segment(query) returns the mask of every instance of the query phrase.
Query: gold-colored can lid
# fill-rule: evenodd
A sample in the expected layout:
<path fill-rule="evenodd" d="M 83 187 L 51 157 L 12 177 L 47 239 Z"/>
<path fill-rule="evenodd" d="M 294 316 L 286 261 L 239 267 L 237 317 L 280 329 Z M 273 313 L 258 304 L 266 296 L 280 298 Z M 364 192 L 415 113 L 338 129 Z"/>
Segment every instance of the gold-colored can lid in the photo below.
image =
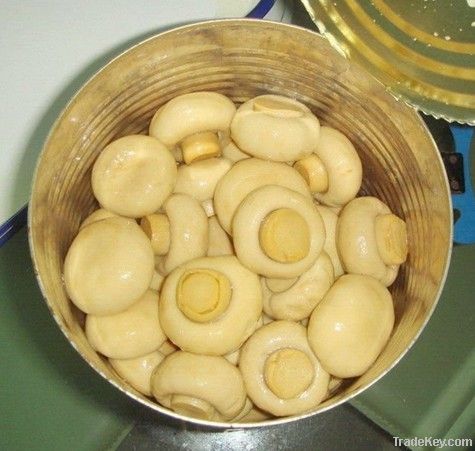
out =
<path fill-rule="evenodd" d="M 475 125 L 475 0 L 301 0 L 320 30 L 338 50 L 361 65 L 384 84 L 393 95 L 424 112 L 438 118 Z"/>

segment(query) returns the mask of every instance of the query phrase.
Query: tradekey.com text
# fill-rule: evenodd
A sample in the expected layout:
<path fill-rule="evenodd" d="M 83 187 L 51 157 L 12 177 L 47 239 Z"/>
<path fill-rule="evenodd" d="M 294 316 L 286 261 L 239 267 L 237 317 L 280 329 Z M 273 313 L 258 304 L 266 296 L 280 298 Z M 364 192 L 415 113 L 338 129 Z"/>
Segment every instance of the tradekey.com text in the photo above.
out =
<path fill-rule="evenodd" d="M 395 447 L 396 446 L 404 446 L 409 448 L 422 447 L 431 447 L 438 448 L 455 447 L 472 448 L 473 440 L 470 438 L 443 438 L 423 437 L 403 438 L 397 437 L 393 437 Z"/>

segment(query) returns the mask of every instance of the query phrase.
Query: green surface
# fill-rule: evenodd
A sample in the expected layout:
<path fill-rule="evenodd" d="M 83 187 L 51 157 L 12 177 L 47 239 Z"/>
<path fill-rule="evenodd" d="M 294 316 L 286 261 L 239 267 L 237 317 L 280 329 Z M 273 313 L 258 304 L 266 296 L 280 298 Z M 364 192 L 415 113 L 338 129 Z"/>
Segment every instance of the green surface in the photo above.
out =
<path fill-rule="evenodd" d="M 448 277 L 441 299 L 430 321 L 415 345 L 396 367 L 377 384 L 354 400 L 352 404 L 389 432 L 402 438 L 422 437 L 445 438 L 472 438 L 475 445 L 475 246 L 456 246 L 454 250 Z"/>
<path fill-rule="evenodd" d="M 131 426 L 135 408 L 130 401 L 93 371 L 69 344 L 52 318 L 37 286 L 30 259 L 25 229 L 21 229 L 0 251 L 0 450 L 90 450 L 110 448 Z"/>
<path fill-rule="evenodd" d="M 30 261 L 26 232 L 23 228 L 0 251 L 0 351 L 1 373 L 0 394 L 0 450 L 94 450 L 115 448 L 136 420 L 141 420 L 145 416 L 154 421 L 157 417 L 126 397 L 95 373 L 71 347 L 53 320 L 39 292 Z M 404 438 L 431 436 L 435 438 L 474 438 L 475 428 L 475 246 L 455 247 L 447 284 L 436 311 L 421 337 L 408 354 L 392 371 L 373 387 L 351 403 L 392 434 Z"/>

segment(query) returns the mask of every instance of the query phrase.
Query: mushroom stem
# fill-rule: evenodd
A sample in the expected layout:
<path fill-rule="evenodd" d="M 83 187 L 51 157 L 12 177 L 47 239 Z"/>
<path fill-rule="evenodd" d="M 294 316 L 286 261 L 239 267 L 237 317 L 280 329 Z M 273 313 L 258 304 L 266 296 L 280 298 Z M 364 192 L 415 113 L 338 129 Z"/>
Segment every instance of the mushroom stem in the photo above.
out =
<path fill-rule="evenodd" d="M 195 418 L 208 420 L 212 419 L 215 415 L 215 408 L 209 403 L 203 400 L 198 398 L 192 397 L 186 395 L 174 394 L 171 398 L 170 405 L 171 409 L 177 413 L 185 416 L 189 416 Z"/>
<path fill-rule="evenodd" d="M 312 193 L 323 193 L 327 191 L 329 186 L 328 173 L 321 159 L 315 154 L 311 155 L 298 161 L 294 164 L 294 167 L 302 176 L 306 181 Z"/>
<path fill-rule="evenodd" d="M 287 208 L 283 208 L 272 211 L 264 220 L 259 231 L 259 242 L 261 247 L 267 256 L 275 261 L 286 263 L 299 261 L 306 257 L 310 248 L 310 233 L 306 222 L 302 216 L 294 210 Z"/>
<path fill-rule="evenodd" d="M 391 213 L 377 216 L 375 219 L 375 231 L 377 247 L 382 260 L 387 265 L 400 265 L 406 260 L 408 251 L 407 244 L 407 232 L 406 223 L 399 217 Z"/>
<path fill-rule="evenodd" d="M 231 288 L 229 279 L 217 271 L 205 269 L 194 269 L 186 272 L 181 277 L 177 287 L 177 305 L 184 315 L 193 321 L 202 323 L 212 321 L 222 314 L 228 307 L 231 297 Z"/>
<path fill-rule="evenodd" d="M 285 348 L 275 352 L 265 361 L 264 375 L 266 383 L 272 392 L 278 397 L 282 399 L 290 399 L 298 397 L 309 387 L 313 380 L 314 376 L 313 364 L 305 353 L 297 349 Z"/>
<path fill-rule="evenodd" d="M 153 214 L 143 217 L 140 222 L 140 225 L 143 230 L 151 241 L 153 250 L 156 255 L 163 255 L 167 254 L 170 246 L 170 225 L 168 217 L 163 214 Z"/>
<path fill-rule="evenodd" d="M 181 146 L 184 160 L 187 165 L 194 161 L 198 161 L 219 156 L 221 152 L 218 136 L 216 133 L 208 131 L 206 132 L 202 132 L 196 133 L 187 137 L 182 141 Z"/>

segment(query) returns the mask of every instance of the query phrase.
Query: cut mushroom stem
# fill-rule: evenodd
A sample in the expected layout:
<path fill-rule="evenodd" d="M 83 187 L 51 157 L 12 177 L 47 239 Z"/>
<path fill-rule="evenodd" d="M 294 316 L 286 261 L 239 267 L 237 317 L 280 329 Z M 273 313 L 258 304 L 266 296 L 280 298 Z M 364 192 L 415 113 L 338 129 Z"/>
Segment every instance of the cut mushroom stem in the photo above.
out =
<path fill-rule="evenodd" d="M 312 363 L 305 353 L 297 349 L 286 348 L 273 352 L 265 362 L 264 375 L 266 383 L 272 392 L 278 397 L 282 399 L 291 399 L 299 396 L 309 387 L 313 380 L 314 376 L 314 369 Z"/>
<path fill-rule="evenodd" d="M 221 150 L 217 133 L 207 131 L 196 133 L 187 137 L 182 141 L 181 146 L 185 163 L 189 164 L 193 162 L 219 156 L 221 152 Z"/>
<path fill-rule="evenodd" d="M 299 261 L 306 257 L 310 248 L 310 235 L 307 224 L 303 217 L 295 211 L 289 208 L 283 208 L 272 211 L 264 220 L 259 231 L 259 242 L 262 249 L 269 258 L 282 263 L 286 263 Z"/>
<path fill-rule="evenodd" d="M 253 104 L 254 111 L 264 112 L 275 117 L 292 118 L 304 116 L 304 112 L 292 103 L 271 97 L 261 97 L 257 98 Z"/>
<path fill-rule="evenodd" d="M 193 321 L 202 323 L 211 321 L 218 317 L 228 308 L 231 297 L 231 286 L 228 278 L 217 271 L 206 269 L 193 269 L 185 272 L 180 279 L 177 289 L 177 304 L 183 314 Z"/>
<path fill-rule="evenodd" d="M 382 260 L 387 265 L 398 265 L 406 261 L 408 251 L 407 244 L 407 232 L 406 223 L 399 217 L 391 213 L 377 216 L 375 219 L 375 231 L 377 247 Z"/>
<path fill-rule="evenodd" d="M 164 255 L 168 253 L 170 245 L 170 225 L 168 217 L 163 214 L 152 214 L 142 218 L 140 222 L 141 227 L 151 241 L 152 247 L 156 255 Z"/>
<path fill-rule="evenodd" d="M 299 172 L 306 181 L 312 193 L 323 193 L 328 190 L 329 184 L 328 173 L 321 159 L 315 154 L 309 156 L 298 161 L 294 164 L 294 168 Z"/>
<path fill-rule="evenodd" d="M 189 396 L 178 394 L 174 394 L 171 398 L 170 405 L 171 409 L 177 413 L 186 416 L 207 420 L 212 419 L 215 415 L 215 410 L 213 406 L 209 403 L 201 399 Z"/>

